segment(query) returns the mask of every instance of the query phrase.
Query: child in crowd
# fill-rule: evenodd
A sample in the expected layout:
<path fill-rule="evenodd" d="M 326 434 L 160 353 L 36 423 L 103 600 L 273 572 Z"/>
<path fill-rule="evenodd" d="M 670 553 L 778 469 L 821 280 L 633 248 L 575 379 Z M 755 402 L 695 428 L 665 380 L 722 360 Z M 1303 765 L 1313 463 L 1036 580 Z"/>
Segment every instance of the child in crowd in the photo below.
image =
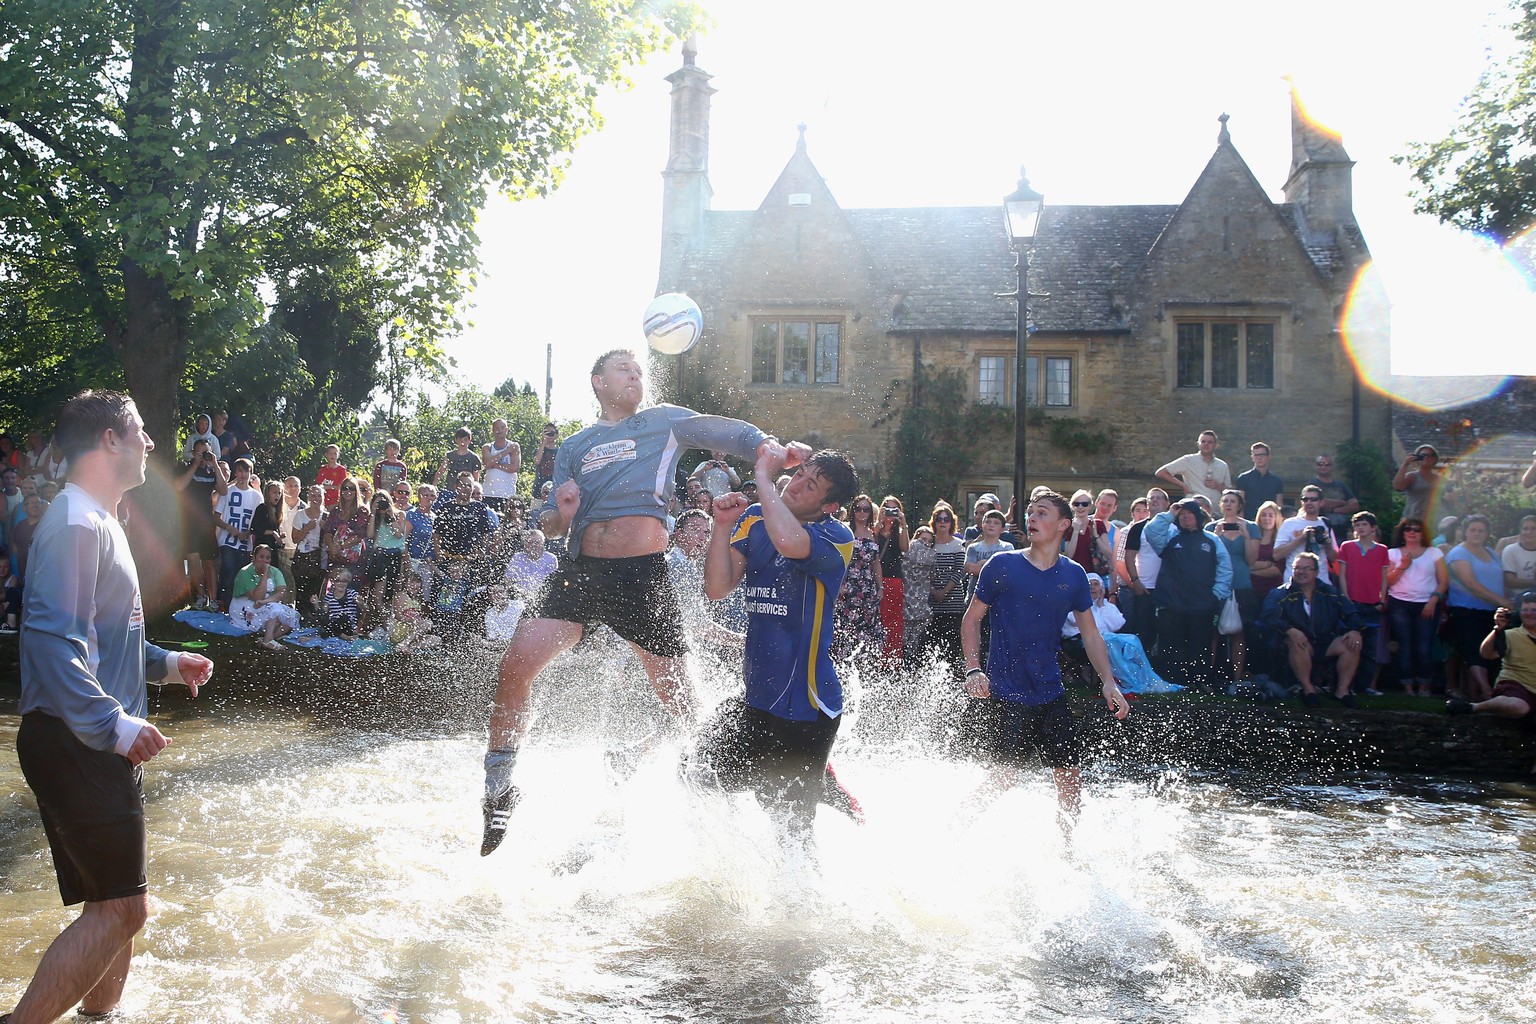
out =
<path fill-rule="evenodd" d="M 359 612 L 358 594 L 351 586 L 353 574 L 344 566 L 336 566 L 330 572 L 323 602 L 325 625 L 324 630 L 326 634 L 348 640 L 356 640 Z"/>
<path fill-rule="evenodd" d="M 395 653 L 409 653 L 440 645 L 442 641 L 433 631 L 434 623 L 422 613 L 422 601 L 423 587 L 421 580 L 414 576 L 407 576 L 402 588 L 396 593 L 389 606 L 388 628 L 390 640 Z"/>

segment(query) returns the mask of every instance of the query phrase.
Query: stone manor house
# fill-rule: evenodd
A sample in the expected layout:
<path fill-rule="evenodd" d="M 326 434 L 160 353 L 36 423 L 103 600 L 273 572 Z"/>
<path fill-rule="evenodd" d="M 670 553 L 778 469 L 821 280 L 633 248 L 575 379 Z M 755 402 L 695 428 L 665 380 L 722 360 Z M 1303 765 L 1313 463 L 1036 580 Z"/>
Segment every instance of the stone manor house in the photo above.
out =
<path fill-rule="evenodd" d="M 1363 381 L 1338 329 L 1352 282 L 1371 259 L 1352 211 L 1351 162 L 1339 138 L 1310 123 L 1293 99 L 1292 158 L 1281 204 L 1272 201 L 1233 145 L 1223 116 L 1214 153 L 1182 202 L 1174 205 L 1047 205 L 1029 256 L 1028 480 L 1065 490 L 1114 486 L 1124 495 L 1145 492 L 1158 465 L 1193 449 L 1200 428 L 1217 429 L 1234 475 L 1248 468 L 1247 443 L 1268 440 L 1291 501 L 1312 471 L 1312 456 L 1354 437 L 1391 451 L 1390 403 Z M 958 373 L 969 402 L 1012 407 L 1016 385 L 1016 270 L 1001 206 L 846 209 L 838 204 L 808 155 L 804 135 L 757 210 L 711 210 L 708 168 L 711 76 L 696 65 L 691 48 L 672 75 L 670 152 L 666 169 L 658 292 L 685 291 L 703 308 L 705 331 L 699 343 L 673 367 L 658 367 L 684 398 L 705 389 L 777 435 L 853 451 L 877 498 L 903 453 L 893 443 L 899 413 L 937 375 Z M 985 490 L 1010 498 L 1013 472 L 1013 418 L 1000 409 L 983 436 L 945 439 L 977 451 L 952 495 L 906 495 L 923 504 L 941 496 L 968 504 Z M 1375 346 L 1385 361 L 1384 329 Z"/>

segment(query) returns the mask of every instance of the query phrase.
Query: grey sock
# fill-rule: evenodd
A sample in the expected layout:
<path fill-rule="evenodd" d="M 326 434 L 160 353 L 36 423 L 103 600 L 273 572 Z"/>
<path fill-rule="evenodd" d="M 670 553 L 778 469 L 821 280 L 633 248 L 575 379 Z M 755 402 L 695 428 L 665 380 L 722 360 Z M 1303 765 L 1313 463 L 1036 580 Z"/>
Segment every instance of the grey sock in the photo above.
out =
<path fill-rule="evenodd" d="M 488 799 L 496 797 L 511 787 L 511 775 L 519 752 L 514 748 L 489 750 L 484 757 L 485 775 L 485 794 Z"/>

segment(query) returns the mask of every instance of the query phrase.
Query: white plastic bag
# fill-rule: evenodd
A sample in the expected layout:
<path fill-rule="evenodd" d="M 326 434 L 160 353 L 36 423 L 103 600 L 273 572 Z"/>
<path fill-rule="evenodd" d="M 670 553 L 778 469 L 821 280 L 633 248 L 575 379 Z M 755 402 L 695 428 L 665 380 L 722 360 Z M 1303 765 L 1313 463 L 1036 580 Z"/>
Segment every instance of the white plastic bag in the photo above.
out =
<path fill-rule="evenodd" d="M 1229 596 L 1224 603 L 1218 621 L 1218 630 L 1223 635 L 1234 635 L 1243 631 L 1243 625 L 1240 612 L 1234 596 Z"/>

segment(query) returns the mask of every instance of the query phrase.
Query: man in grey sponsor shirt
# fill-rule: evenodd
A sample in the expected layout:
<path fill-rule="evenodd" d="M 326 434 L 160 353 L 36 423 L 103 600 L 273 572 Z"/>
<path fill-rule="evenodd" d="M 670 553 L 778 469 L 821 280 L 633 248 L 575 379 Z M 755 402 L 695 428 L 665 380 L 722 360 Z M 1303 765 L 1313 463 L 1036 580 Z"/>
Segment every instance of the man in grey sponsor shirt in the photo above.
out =
<path fill-rule="evenodd" d="M 786 449 L 752 424 L 666 405 L 640 409 L 644 399 L 642 363 L 633 351 L 621 349 L 603 354 L 592 367 L 591 383 L 601 409 L 598 421 L 562 442 L 556 457 L 554 488 L 539 514 L 539 526 L 549 537 L 565 536 L 568 555 L 550 578 L 540 601 L 528 610 L 500 664 L 498 688 L 490 720 L 483 815 L 482 857 L 496 848 L 505 836 L 508 818 L 520 795 L 510 779 L 517 752 L 531 722 L 529 707 L 534 679 L 553 658 L 578 643 L 585 624 L 602 622 L 632 645 L 661 704 L 680 720 L 691 714 L 691 694 L 677 659 L 686 651 L 677 602 L 663 555 L 669 543 L 666 516 L 678 460 L 686 449 L 706 449 L 753 461 L 765 450 L 777 451 L 795 466 L 809 449 L 799 444 Z"/>
<path fill-rule="evenodd" d="M 22 721 L 17 734 L 18 761 L 37 799 L 65 905 L 84 902 L 82 914 L 51 944 L 10 1020 L 17 1023 L 54 1020 L 77 1002 L 87 1015 L 104 1015 L 118 1006 L 132 957 L 132 941 L 148 914 L 141 766 L 171 742 L 148 720 L 146 680 L 186 683 L 194 696 L 212 672 L 212 663 L 200 654 L 168 652 L 146 642 L 136 566 L 114 511 L 125 491 L 144 483 L 147 454 L 154 446 L 132 401 L 119 393 L 86 391 L 67 402 L 60 415 L 56 438 L 70 462 L 70 480 L 38 527 L 32 547 L 20 651 Z"/>

